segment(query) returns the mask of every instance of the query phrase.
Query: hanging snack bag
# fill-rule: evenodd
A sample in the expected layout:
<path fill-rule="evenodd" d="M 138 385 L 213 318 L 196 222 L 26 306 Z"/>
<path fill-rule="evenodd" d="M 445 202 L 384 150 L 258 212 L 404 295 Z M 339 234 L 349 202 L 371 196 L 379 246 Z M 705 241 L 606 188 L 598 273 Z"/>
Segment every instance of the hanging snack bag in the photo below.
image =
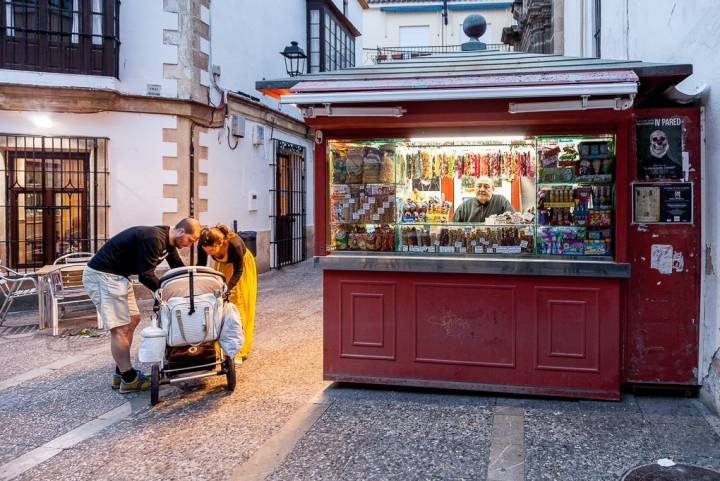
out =
<path fill-rule="evenodd" d="M 363 148 L 350 148 L 347 153 L 347 169 L 346 182 L 350 184 L 359 184 L 363 182 Z"/>
<path fill-rule="evenodd" d="M 388 184 L 395 182 L 395 157 L 394 146 L 391 144 L 387 144 L 380 147 L 382 155 L 380 169 L 380 182 Z"/>
<path fill-rule="evenodd" d="M 368 184 L 376 183 L 380 182 L 380 176 L 382 153 L 379 149 L 372 147 L 366 147 L 364 150 L 364 155 L 362 169 L 362 179 L 363 183 Z"/>
<path fill-rule="evenodd" d="M 347 153 L 341 150 L 337 150 L 332 152 L 333 164 L 333 183 L 338 184 L 342 184 L 346 183 L 347 169 Z"/>

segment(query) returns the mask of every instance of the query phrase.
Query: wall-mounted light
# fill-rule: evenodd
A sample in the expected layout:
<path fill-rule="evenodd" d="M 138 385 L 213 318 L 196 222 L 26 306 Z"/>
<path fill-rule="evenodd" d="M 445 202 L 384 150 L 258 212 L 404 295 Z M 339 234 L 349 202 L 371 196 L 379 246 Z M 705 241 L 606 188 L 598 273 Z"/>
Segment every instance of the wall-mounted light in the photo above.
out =
<path fill-rule="evenodd" d="M 285 58 L 285 62 L 287 74 L 291 77 L 297 76 L 304 73 L 305 65 L 306 55 L 302 48 L 300 48 L 297 41 L 291 41 L 291 45 L 285 47 L 281 53 Z"/>
<path fill-rule="evenodd" d="M 592 100 L 587 96 L 582 96 L 577 100 L 571 100 L 540 102 L 509 103 L 508 112 L 512 114 L 521 113 L 541 112 L 564 111 L 577 111 L 595 109 L 611 109 L 619 111 L 628 109 L 633 106 L 634 98 L 634 94 L 627 97 L 618 97 L 607 99 L 596 99 Z"/>
<path fill-rule="evenodd" d="M 305 118 L 313 118 L 321 116 L 334 117 L 401 117 L 406 113 L 406 109 L 399 107 L 336 107 L 326 103 L 323 107 L 310 106 L 304 107 L 300 107 Z"/>
<path fill-rule="evenodd" d="M 50 128 L 53 126 L 53 122 L 51 118 L 46 114 L 37 114 L 30 117 L 33 124 L 37 127 L 42 128 Z"/>

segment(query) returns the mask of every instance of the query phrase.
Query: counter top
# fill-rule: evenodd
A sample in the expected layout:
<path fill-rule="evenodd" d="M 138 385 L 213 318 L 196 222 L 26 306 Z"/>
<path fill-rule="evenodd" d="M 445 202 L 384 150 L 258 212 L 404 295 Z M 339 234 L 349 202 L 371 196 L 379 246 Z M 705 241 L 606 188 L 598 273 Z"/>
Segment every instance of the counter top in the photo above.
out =
<path fill-rule="evenodd" d="M 560 276 L 616 278 L 630 278 L 630 264 L 606 260 L 573 258 L 569 259 L 551 259 L 532 257 L 494 257 L 471 255 L 413 255 L 394 253 L 343 252 L 314 257 L 315 267 L 325 270 L 342 270 L 455 273 L 511 275 Z"/>

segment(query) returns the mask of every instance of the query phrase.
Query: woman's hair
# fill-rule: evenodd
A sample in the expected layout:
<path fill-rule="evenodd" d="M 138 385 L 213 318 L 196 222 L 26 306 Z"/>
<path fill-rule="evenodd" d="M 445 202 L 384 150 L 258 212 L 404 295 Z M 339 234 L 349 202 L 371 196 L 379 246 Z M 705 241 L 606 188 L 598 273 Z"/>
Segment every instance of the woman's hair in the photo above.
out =
<path fill-rule="evenodd" d="M 229 229 L 225 224 L 218 224 L 214 227 L 204 227 L 201 231 L 198 242 L 201 247 L 219 245 L 230 239 L 237 236 L 237 234 Z"/>

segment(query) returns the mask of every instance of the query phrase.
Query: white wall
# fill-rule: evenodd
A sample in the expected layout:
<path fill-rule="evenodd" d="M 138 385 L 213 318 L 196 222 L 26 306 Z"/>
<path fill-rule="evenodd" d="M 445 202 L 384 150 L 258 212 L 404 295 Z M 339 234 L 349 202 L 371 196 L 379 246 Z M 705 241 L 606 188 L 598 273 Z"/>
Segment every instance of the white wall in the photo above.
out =
<path fill-rule="evenodd" d="M 178 60 L 177 46 L 163 44 L 163 29 L 178 30 L 178 14 L 163 12 L 163 1 L 131 0 L 123 0 L 121 4 L 120 23 L 120 39 L 121 43 L 119 64 L 120 68 L 120 90 L 125 93 L 143 95 L 147 94 L 147 84 L 161 84 L 163 97 L 177 97 L 177 81 L 163 79 L 163 63 L 175 64 Z"/>
<path fill-rule="evenodd" d="M 306 2 L 282 1 L 282 8 L 279 0 L 254 3 L 251 11 L 232 0 L 216 0 L 211 2 L 210 27 L 211 34 L 210 49 L 210 63 L 221 66 L 222 73 L 218 83 L 224 89 L 235 91 L 239 90 L 253 96 L 260 97 L 265 104 L 278 110 L 278 101 L 255 90 L 255 82 L 264 79 L 275 79 L 287 77 L 284 59 L 280 52 L 294 40 L 307 53 L 306 16 Z M 296 109 L 283 105 L 280 110 L 300 118 Z"/>
<path fill-rule="evenodd" d="M 110 173 L 108 177 L 109 205 L 109 227 L 111 235 L 133 225 L 156 225 L 162 223 L 162 212 L 175 210 L 175 201 L 163 199 L 163 183 L 175 183 L 175 175 L 162 170 L 162 155 L 175 155 L 175 144 L 162 144 L 162 128 L 176 128 L 175 116 L 122 113 L 72 114 L 49 114 L 53 122 L 53 127 L 40 129 L 31 120 L 35 113 L 0 111 L 0 133 L 9 134 L 108 137 L 108 162 Z"/>
<path fill-rule="evenodd" d="M 720 346 L 720 304 L 718 300 L 720 264 L 720 213 L 717 208 L 720 204 L 720 134 L 717 129 L 720 124 L 720 52 L 720 17 L 707 13 L 717 11 L 718 0 L 696 0 L 692 2 L 683 2 L 667 0 L 603 0 L 602 7 L 601 55 L 605 58 L 631 59 L 653 62 L 688 63 L 693 65 L 694 74 L 679 85 L 680 89 L 690 91 L 704 83 L 711 87 L 702 102 L 706 110 L 706 140 L 704 166 L 703 250 L 708 245 L 710 256 L 704 256 L 701 267 L 703 294 L 701 305 L 704 321 L 701 327 L 701 353 L 700 366 L 701 376 L 706 375 L 713 355 Z M 570 22 L 581 23 L 582 19 L 565 17 L 565 45 L 580 43 L 576 37 L 568 38 Z M 720 407 L 720 391 L 715 394 L 716 407 Z"/>
<path fill-rule="evenodd" d="M 120 35 L 119 80 L 112 77 L 50 73 L 0 69 L 0 82 L 15 83 L 30 85 L 57 86 L 108 89 L 134 95 L 146 95 L 148 83 L 162 85 L 162 97 L 175 97 L 177 90 L 176 80 L 163 80 L 163 63 L 177 63 L 177 47 L 163 44 L 163 29 L 177 29 L 177 15 L 163 12 L 163 1 L 131 0 L 122 0 L 120 14 Z"/>
<path fill-rule="evenodd" d="M 430 45 L 434 46 L 447 45 L 458 45 L 464 42 L 466 38 L 462 30 L 461 25 L 467 16 L 473 14 L 480 14 L 484 16 L 489 26 L 486 34 L 481 37 L 481 41 L 488 43 L 501 43 L 502 28 L 512 25 L 513 21 L 510 9 L 490 9 L 459 11 L 448 10 L 448 26 L 443 25 L 441 11 L 423 12 L 381 12 L 381 5 L 372 5 L 369 9 L 363 11 L 363 44 L 365 48 L 390 47 L 400 46 L 399 30 L 401 26 L 417 26 L 428 25 L 430 29 Z M 394 6 L 410 6 L 410 4 L 398 4 Z"/>
<path fill-rule="evenodd" d="M 221 222 L 231 226 L 233 220 L 237 220 L 240 230 L 268 231 L 271 225 L 270 213 L 273 200 L 269 191 L 273 183 L 273 141 L 270 137 L 305 146 L 306 150 L 306 159 L 307 225 L 313 225 L 313 187 L 312 182 L 313 146 L 310 141 L 275 129 L 271 132 L 269 127 L 265 125 L 265 143 L 260 145 L 253 145 L 252 132 L 257 124 L 247 120 L 245 132 L 246 137 L 239 139 L 236 150 L 229 149 L 225 130 L 214 129 L 201 136 L 201 145 L 208 146 L 208 160 L 201 161 L 200 170 L 208 173 L 208 186 L 200 188 L 200 198 L 208 198 L 208 212 L 200 215 L 201 223 L 210 224 Z M 250 191 L 258 192 L 257 211 L 248 210 Z M 234 147 L 237 140 L 231 137 L 230 141 Z"/>

